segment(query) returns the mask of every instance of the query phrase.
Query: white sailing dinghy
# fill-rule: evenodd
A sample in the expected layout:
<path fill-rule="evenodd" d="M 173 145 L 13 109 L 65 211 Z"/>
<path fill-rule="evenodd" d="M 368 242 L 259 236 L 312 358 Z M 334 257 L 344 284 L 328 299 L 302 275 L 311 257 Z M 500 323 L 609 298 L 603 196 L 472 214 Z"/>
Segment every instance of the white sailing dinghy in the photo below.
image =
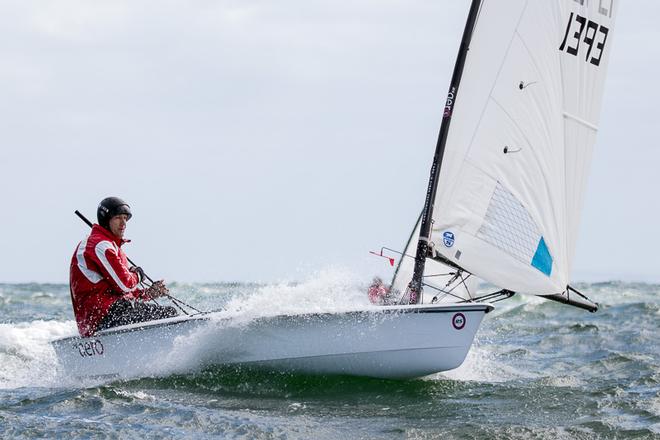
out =
<path fill-rule="evenodd" d="M 357 375 L 388 378 L 418 377 L 458 367 L 463 362 L 484 315 L 494 308 L 491 304 L 516 292 L 536 295 L 595 311 L 597 306 L 568 285 L 588 167 L 597 131 L 607 63 L 610 54 L 616 0 L 472 0 L 446 102 L 423 209 L 397 267 L 390 291 L 400 297 L 399 304 L 340 312 L 270 316 L 240 322 L 218 311 L 108 329 L 88 338 L 70 337 L 52 342 L 63 369 L 74 376 L 110 376 L 127 377 L 187 371 L 213 365 L 244 365 L 308 373 Z M 502 289 L 487 295 L 475 296 L 476 276 Z"/>

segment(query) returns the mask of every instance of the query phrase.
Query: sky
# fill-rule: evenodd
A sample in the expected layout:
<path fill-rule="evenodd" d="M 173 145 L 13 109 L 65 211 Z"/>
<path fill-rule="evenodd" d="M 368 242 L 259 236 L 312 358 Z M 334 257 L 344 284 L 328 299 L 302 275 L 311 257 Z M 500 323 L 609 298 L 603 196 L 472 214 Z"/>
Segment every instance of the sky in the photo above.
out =
<path fill-rule="evenodd" d="M 89 230 L 73 213 L 77 208 L 93 220 L 99 200 L 111 194 L 126 199 L 134 215 L 128 226 L 126 252 L 154 278 L 185 282 L 245 281 L 268 282 L 304 279 L 329 268 L 344 268 L 367 281 L 374 275 L 392 276 L 387 262 L 368 253 L 383 246 L 402 249 L 423 203 L 444 101 L 469 4 L 465 1 L 374 0 L 328 1 L 117 0 L 110 2 L 82 0 L 0 1 L 0 282 L 66 282 L 73 249 Z M 619 5 L 599 132 L 592 165 L 573 271 L 573 280 L 626 280 L 659 281 L 660 155 L 657 140 L 660 64 L 660 1 L 636 0 Z"/>

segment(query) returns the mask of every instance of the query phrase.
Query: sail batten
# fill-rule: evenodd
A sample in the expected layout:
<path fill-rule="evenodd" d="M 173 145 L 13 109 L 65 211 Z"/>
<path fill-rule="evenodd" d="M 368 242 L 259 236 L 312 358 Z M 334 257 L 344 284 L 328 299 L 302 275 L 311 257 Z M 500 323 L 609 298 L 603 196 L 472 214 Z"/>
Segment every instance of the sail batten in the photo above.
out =
<path fill-rule="evenodd" d="M 583 119 L 571 114 L 567 112 L 564 112 L 564 116 L 569 119 L 571 119 L 579 123 L 584 126 L 589 128 L 595 131 L 598 131 L 598 127 L 596 125 L 589 122 Z"/>

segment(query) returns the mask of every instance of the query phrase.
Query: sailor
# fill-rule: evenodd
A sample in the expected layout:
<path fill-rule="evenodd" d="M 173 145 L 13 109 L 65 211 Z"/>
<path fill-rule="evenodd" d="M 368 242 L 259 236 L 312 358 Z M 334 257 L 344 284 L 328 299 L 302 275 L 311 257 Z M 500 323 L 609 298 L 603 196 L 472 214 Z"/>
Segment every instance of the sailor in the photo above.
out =
<path fill-rule="evenodd" d="M 368 290 L 368 295 L 369 299 L 372 304 L 384 305 L 391 304 L 391 301 L 389 289 L 385 285 L 380 277 L 374 277 L 373 281 Z"/>
<path fill-rule="evenodd" d="M 146 302 L 169 293 L 163 281 L 157 281 L 147 288 L 141 288 L 144 274 L 139 267 L 130 267 L 121 246 L 129 241 L 124 238 L 127 222 L 132 216 L 129 205 L 118 197 L 108 197 L 101 201 L 97 210 L 98 224 L 93 225 L 91 235 L 79 243 L 72 258 L 70 268 L 70 289 L 74 312 L 80 334 L 85 337 L 93 335 L 97 331 L 116 326 L 176 316 L 177 312 L 175 308 Z"/>

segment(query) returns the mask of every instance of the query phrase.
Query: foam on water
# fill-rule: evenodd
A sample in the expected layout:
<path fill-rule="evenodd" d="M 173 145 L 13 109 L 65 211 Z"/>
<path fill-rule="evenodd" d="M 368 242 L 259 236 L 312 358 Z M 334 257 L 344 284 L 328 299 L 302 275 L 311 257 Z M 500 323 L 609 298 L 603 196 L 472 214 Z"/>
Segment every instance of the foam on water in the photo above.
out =
<path fill-rule="evenodd" d="M 524 378 L 532 378 L 538 376 L 531 372 L 522 370 L 498 359 L 497 354 L 499 347 L 493 346 L 476 340 L 466 357 L 462 365 L 455 369 L 437 374 L 430 378 L 437 380 L 448 379 L 460 381 L 467 381 L 487 383 L 499 383 Z"/>
<path fill-rule="evenodd" d="M 55 386 L 59 384 L 60 375 L 54 350 L 50 344 L 52 340 L 73 335 L 77 332 L 75 321 L 62 322 L 37 320 L 29 323 L 5 324 L 0 324 L 0 373 L 0 388 L 9 388 L 49 386 Z"/>
<path fill-rule="evenodd" d="M 216 336 L 219 328 L 233 333 L 240 339 L 240 329 L 256 319 L 280 315 L 340 312 L 358 309 L 378 308 L 369 302 L 364 286 L 360 286 L 358 278 L 347 269 L 339 268 L 331 268 L 322 271 L 299 283 L 283 282 L 271 285 L 257 286 L 250 290 L 241 292 L 231 297 L 221 311 L 213 314 L 211 323 L 196 329 L 189 334 L 177 337 L 174 342 L 174 348 L 168 356 L 159 363 L 153 373 L 163 377 L 169 374 L 194 371 L 208 350 L 208 344 L 217 344 Z M 231 346 L 224 350 L 231 351 Z"/>
<path fill-rule="evenodd" d="M 356 308 L 374 307 L 369 302 L 363 287 L 359 285 L 359 278 L 346 269 L 334 267 L 323 270 L 300 283 L 284 282 L 268 285 L 254 285 L 248 289 L 243 288 L 232 292 L 222 311 L 216 314 L 215 326 L 241 326 L 257 318 L 285 314 L 328 312 L 344 311 Z M 35 320 L 31 322 L 8 323 L 0 324 L 0 388 L 38 387 L 61 386 L 72 381 L 61 372 L 53 349 L 50 342 L 56 339 L 76 335 L 77 329 L 74 320 L 58 321 Z M 174 351 L 153 369 L 153 373 L 161 376 L 193 370 L 204 350 L 210 334 L 218 329 L 206 326 L 198 329 L 189 335 L 176 338 Z M 40 289 L 28 293 L 24 287 L 21 292 L 26 301 L 40 301 L 44 298 L 54 298 L 53 294 Z M 218 287 L 201 286 L 196 289 L 210 295 L 216 295 Z M 8 302 L 9 294 L 3 292 L 2 302 Z M 95 380 L 86 384 L 91 386 L 102 382 Z"/>
<path fill-rule="evenodd" d="M 361 280 L 347 269 L 335 267 L 320 271 L 302 282 L 298 283 L 285 282 L 259 287 L 254 291 L 232 298 L 225 307 L 223 317 L 254 319 L 254 318 L 287 314 L 295 314 L 329 312 L 341 312 L 358 308 L 373 307 L 369 301 L 364 287 L 360 287 Z"/>

